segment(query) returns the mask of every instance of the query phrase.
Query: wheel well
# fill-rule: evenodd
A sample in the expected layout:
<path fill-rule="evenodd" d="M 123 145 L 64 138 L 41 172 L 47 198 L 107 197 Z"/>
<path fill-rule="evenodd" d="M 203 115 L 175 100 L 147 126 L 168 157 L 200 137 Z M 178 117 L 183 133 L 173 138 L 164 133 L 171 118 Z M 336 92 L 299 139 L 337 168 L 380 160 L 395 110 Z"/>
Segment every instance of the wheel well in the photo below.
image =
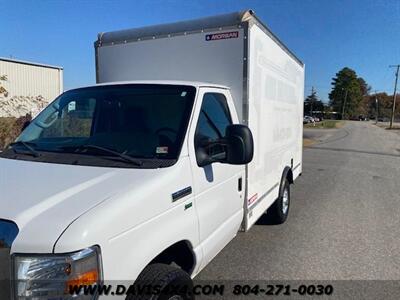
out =
<path fill-rule="evenodd" d="M 186 241 L 179 241 L 166 249 L 150 262 L 150 264 L 158 263 L 167 264 L 172 264 L 174 263 L 189 274 L 191 274 L 194 268 L 195 264 L 195 256 L 192 249 L 190 242 Z"/>
<path fill-rule="evenodd" d="M 285 178 L 286 179 L 288 180 L 290 184 L 292 184 L 294 183 L 292 169 L 290 167 L 286 166 L 283 171 L 282 175 L 281 184 L 281 189 L 284 182 Z M 280 192 L 281 190 L 280 188 Z"/>
<path fill-rule="evenodd" d="M 292 170 L 290 169 L 289 169 L 286 176 L 290 184 L 293 184 L 294 183 Z"/>

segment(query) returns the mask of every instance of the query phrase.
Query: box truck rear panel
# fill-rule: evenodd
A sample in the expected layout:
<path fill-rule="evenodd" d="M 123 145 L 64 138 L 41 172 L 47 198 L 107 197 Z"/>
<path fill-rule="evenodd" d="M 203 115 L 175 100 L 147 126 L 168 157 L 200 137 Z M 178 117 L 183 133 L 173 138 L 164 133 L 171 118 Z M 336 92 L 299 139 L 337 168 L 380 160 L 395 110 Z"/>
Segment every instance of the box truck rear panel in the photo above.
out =
<path fill-rule="evenodd" d="M 98 83 L 139 80 L 182 80 L 208 82 L 229 87 L 235 104 L 239 119 L 250 127 L 254 136 L 255 146 L 254 160 L 246 167 L 246 198 L 244 204 L 245 213 L 243 228 L 247 231 L 273 202 L 277 198 L 283 169 L 287 166 L 292 167 L 294 180 L 301 172 L 302 150 L 302 129 L 304 82 L 304 66 L 250 11 L 217 17 L 103 34 L 95 44 L 96 52 L 96 73 Z"/>

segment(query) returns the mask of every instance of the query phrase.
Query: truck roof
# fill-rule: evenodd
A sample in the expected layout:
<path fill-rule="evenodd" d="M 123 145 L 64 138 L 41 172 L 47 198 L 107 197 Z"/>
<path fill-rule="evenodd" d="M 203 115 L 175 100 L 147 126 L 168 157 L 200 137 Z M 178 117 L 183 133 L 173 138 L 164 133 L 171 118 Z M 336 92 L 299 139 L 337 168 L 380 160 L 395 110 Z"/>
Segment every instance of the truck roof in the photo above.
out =
<path fill-rule="evenodd" d="M 121 30 L 110 32 L 102 32 L 98 34 L 98 38 L 95 44 L 95 48 L 107 45 L 122 44 L 132 42 L 177 36 L 203 32 L 218 31 L 234 27 L 239 28 L 250 23 L 256 24 L 268 35 L 287 53 L 300 65 L 304 66 L 303 62 L 256 16 L 253 10 L 247 10 L 243 11 L 225 14 L 190 20 L 144 27 Z"/>
<path fill-rule="evenodd" d="M 92 85 L 91 86 L 87 86 L 85 87 L 106 86 L 116 85 L 133 84 L 149 84 L 170 85 L 177 85 L 192 86 L 197 88 L 202 87 L 209 87 L 225 89 L 229 89 L 229 87 L 222 85 L 215 84 L 211 83 L 194 81 L 162 80 L 135 80 L 133 81 L 127 81 L 109 82 Z"/>

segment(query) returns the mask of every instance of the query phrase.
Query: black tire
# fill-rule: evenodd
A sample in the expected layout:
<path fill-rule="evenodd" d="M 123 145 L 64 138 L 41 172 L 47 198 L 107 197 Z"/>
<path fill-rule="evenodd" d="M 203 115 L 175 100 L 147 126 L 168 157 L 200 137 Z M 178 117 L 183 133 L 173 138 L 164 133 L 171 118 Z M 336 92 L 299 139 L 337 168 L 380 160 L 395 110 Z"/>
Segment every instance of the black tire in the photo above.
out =
<path fill-rule="evenodd" d="M 281 187 L 279 196 L 278 198 L 271 206 L 267 211 L 267 216 L 273 226 L 274 225 L 283 224 L 286 220 L 288 216 L 290 208 L 290 184 L 287 178 L 285 178 L 283 182 Z M 287 201 L 288 202 L 284 201 L 284 197 L 285 191 L 287 194 Z M 287 204 L 287 208 L 285 210 L 284 207 L 285 206 L 284 202 L 288 203 Z"/>
<path fill-rule="evenodd" d="M 188 273 L 177 267 L 164 264 L 151 264 L 144 269 L 133 286 L 135 294 L 131 294 L 126 297 L 126 300 L 168 300 L 175 296 L 176 297 L 172 299 L 193 300 L 194 298 L 192 294 L 193 282 Z M 137 294 L 137 291 L 146 290 L 148 291 L 142 294 Z M 152 292 L 148 292 L 150 288 Z"/>

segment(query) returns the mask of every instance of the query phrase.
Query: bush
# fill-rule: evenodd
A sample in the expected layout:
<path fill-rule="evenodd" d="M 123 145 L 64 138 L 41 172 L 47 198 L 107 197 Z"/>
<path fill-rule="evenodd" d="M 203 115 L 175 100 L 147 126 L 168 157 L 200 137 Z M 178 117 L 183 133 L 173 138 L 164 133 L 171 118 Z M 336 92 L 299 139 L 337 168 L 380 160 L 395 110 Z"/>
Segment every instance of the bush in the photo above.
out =
<path fill-rule="evenodd" d="M 21 117 L 17 118 L 11 117 L 1 117 L 0 120 L 0 150 L 3 150 L 5 147 L 16 139 L 20 133 L 24 125 L 27 121 L 31 121 L 31 116 L 27 114 L 26 116 Z"/>

